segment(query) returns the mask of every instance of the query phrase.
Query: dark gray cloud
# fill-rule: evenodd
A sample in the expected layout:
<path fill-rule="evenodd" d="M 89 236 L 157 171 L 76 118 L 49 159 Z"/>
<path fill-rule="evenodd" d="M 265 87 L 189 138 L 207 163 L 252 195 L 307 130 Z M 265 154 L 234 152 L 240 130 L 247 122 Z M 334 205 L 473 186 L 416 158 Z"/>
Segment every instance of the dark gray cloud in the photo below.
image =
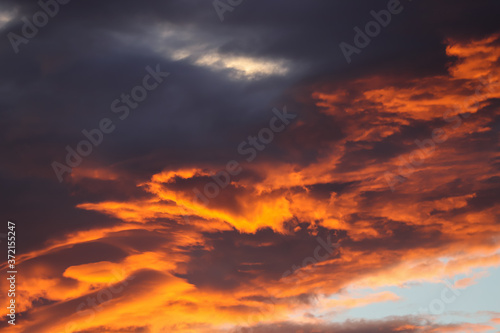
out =
<path fill-rule="evenodd" d="M 272 107 L 287 104 L 289 109 L 300 114 L 305 124 L 277 140 L 259 159 L 286 159 L 291 153 L 296 162 L 307 164 L 316 159 L 330 144 L 344 137 L 345 120 L 321 115 L 313 101 L 302 99 L 308 94 L 295 91 L 313 81 L 340 85 L 347 79 L 378 73 L 421 76 L 445 72 L 446 66 L 443 38 L 452 35 L 462 39 L 484 36 L 498 30 L 498 3 L 490 1 L 402 2 L 406 9 L 356 58 L 356 65 L 346 65 L 337 43 L 353 39 L 353 27 L 368 21 L 370 11 L 384 8 L 386 1 L 324 2 L 314 1 L 306 5 L 288 1 L 264 2 L 260 1 L 244 2 L 221 24 L 211 3 L 199 1 L 154 1 L 139 5 L 131 1 L 74 1 L 60 7 L 60 11 L 28 44 L 20 46 L 20 53 L 15 55 L 5 34 L 19 31 L 22 25 L 20 17 L 33 15 L 39 8 L 33 1 L 4 1 L 2 10 L 16 9 L 17 15 L 3 27 L 0 54 L 0 119 L 2 160 L 1 179 L 9 194 L 4 193 L 9 210 L 4 218 L 18 218 L 33 226 L 26 229 L 25 238 L 42 242 L 51 232 L 72 221 L 61 230 L 104 219 L 73 209 L 77 202 L 137 195 L 129 184 L 115 196 L 109 193 L 105 181 L 89 181 L 69 191 L 66 184 L 58 184 L 50 162 L 64 160 L 66 144 L 74 147 L 82 138 L 81 130 L 95 128 L 101 118 L 108 117 L 116 122 L 117 129 L 82 163 L 81 167 L 113 167 L 136 179 L 145 179 L 164 168 L 210 164 L 216 168 L 235 156 L 236 145 L 267 122 Z M 214 52 L 222 58 L 237 55 L 264 59 L 283 59 L 289 62 L 290 69 L 285 76 L 273 75 L 256 80 L 235 80 L 230 78 L 231 70 L 216 70 L 197 65 L 196 61 L 206 52 Z M 145 66 L 158 64 L 172 75 L 121 123 L 110 110 L 110 102 L 142 81 Z M 422 124 L 412 123 L 398 134 L 368 148 L 358 148 L 352 143 L 338 169 L 358 168 L 369 160 L 383 161 L 405 151 L 401 141 L 421 131 Z M 494 140 L 494 131 L 477 136 L 473 149 L 486 149 Z M 169 51 L 184 48 L 189 55 L 181 60 L 172 60 Z M 50 196 L 37 196 L 36 201 L 29 201 L 31 194 L 44 192 Z M 40 230 L 47 230 L 46 236 L 40 238 Z M 31 215 L 36 209 L 38 217 Z"/>

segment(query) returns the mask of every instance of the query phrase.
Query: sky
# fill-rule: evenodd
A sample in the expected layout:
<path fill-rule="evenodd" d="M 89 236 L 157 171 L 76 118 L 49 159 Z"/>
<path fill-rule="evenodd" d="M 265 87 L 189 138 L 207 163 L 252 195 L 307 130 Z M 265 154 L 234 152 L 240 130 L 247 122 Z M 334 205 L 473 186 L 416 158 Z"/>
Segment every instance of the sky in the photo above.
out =
<path fill-rule="evenodd" d="M 104 0 L 5 0 L 0 3 L 0 174 L 2 273 L 0 280 L 1 331 L 8 333 L 210 333 L 431 333 L 500 332 L 500 148 L 500 2 L 492 0 L 374 0 L 332 1 L 190 0 Z M 15 223 L 15 297 L 9 295 L 7 248 L 8 221 Z M 15 317 L 7 308 L 15 299 Z"/>

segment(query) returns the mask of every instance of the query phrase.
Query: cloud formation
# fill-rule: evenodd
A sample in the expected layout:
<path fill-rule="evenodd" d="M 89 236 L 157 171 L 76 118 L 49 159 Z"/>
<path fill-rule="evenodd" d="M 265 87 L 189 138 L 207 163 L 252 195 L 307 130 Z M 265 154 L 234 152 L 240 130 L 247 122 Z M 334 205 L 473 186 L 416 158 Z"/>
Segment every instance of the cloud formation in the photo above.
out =
<path fill-rule="evenodd" d="M 492 1 L 401 2 L 405 8 L 351 64 L 347 64 L 337 44 L 352 37 L 354 27 L 371 18 L 370 11 L 387 5 L 387 1 L 324 2 L 244 1 L 221 22 L 211 2 L 175 0 L 138 4 L 132 1 L 73 1 L 60 7 L 60 12 L 15 54 L 7 37 L 0 51 L 0 107 L 2 200 L 7 208 L 2 216 L 17 222 L 19 245 L 17 295 L 18 326 L 0 323 L 5 332 L 351 332 L 493 332 L 499 328 L 499 315 L 486 300 L 483 307 L 470 305 L 458 319 L 445 320 L 459 311 L 447 308 L 438 316 L 416 312 L 419 306 L 429 307 L 437 295 L 416 301 L 404 292 L 430 284 L 449 283 L 464 290 L 485 286 L 500 264 L 500 228 L 498 139 L 500 95 L 500 34 L 497 3 Z M 91 130 L 103 117 L 119 121 L 111 106 L 116 99 L 142 82 L 146 67 L 157 65 L 170 74 L 96 149 L 59 182 L 50 164 L 65 159 L 67 145 L 75 147 L 82 138 L 82 129 Z M 270 121 L 283 106 L 297 117 L 281 130 L 248 161 L 238 146 L 272 125 Z M 0 33 L 23 30 L 23 17 L 32 17 L 40 7 L 30 1 L 5 1 L 0 8 Z M 196 194 L 233 160 L 241 169 L 206 202 Z M 370 315 L 371 306 L 386 309 L 383 315 Z M 391 310 L 392 306 L 406 309 L 403 313 Z M 450 307 L 466 302 L 460 297 Z M 1 290 L 7 290 L 7 281 L 1 281 Z M 2 294 L 1 305 L 9 301 Z"/>

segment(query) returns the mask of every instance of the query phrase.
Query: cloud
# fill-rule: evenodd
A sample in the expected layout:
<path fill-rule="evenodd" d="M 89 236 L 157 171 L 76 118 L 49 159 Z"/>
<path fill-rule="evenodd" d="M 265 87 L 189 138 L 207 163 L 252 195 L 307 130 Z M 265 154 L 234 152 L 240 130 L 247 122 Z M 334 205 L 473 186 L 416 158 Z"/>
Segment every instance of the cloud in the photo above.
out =
<path fill-rule="evenodd" d="M 449 332 L 493 330 L 490 321 L 442 323 L 441 318 L 390 317 L 373 320 L 352 319 L 337 324 L 338 319 L 366 306 L 401 302 L 403 296 L 383 288 L 441 281 L 459 276 L 456 287 L 469 287 L 499 264 L 498 141 L 500 95 L 498 3 L 490 1 L 404 2 L 405 10 L 356 60 L 356 66 L 347 66 L 337 44 L 353 37 L 353 27 L 369 19 L 370 11 L 387 5 L 387 1 L 332 2 L 301 4 L 296 1 L 245 1 L 221 23 L 210 2 L 191 0 L 138 2 L 114 1 L 69 2 L 16 56 L 5 37 L 0 53 L 0 131 L 3 162 L 0 168 L 1 198 L 7 208 L 1 218 L 17 221 L 20 253 L 16 259 L 23 277 L 18 282 L 19 325 L 3 329 L 14 332 L 235 332 L 374 332 Z M 95 128 L 104 116 L 116 121 L 117 131 L 105 137 L 102 144 L 60 184 L 50 166 L 53 161 L 65 161 L 65 146 L 75 146 L 82 138 L 82 130 Z M 172 75 L 122 122 L 111 110 L 111 102 L 141 82 L 145 67 L 158 64 Z M 238 153 L 238 144 L 268 125 L 274 107 L 284 106 L 298 118 L 251 162 L 245 162 Z M 202 189 L 228 161 L 239 160 L 243 171 L 206 204 L 196 197 L 193 189 Z M 23 15 L 31 16 L 39 9 L 34 2 L 7 0 L 0 9 L 0 31 L 21 31 Z M 341 246 L 327 256 L 318 239 L 330 238 Z M 392 192 L 385 176 L 387 172 L 401 176 Z M 436 128 L 442 130 L 446 139 L 434 142 Z M 369 294 L 356 294 L 362 288 L 370 288 Z M 325 260 L 313 260 L 318 252 Z"/>

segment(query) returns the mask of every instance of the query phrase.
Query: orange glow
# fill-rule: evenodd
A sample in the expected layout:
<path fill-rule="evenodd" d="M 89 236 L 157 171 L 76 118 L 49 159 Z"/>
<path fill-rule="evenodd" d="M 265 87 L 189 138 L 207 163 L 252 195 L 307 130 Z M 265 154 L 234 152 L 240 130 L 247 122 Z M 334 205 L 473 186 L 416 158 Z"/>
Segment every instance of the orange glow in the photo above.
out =
<path fill-rule="evenodd" d="M 449 74 L 409 80 L 405 86 L 400 85 L 397 78 L 373 76 L 346 82 L 342 88 L 313 89 L 310 95 L 322 116 L 338 119 L 345 133 L 323 147 L 321 156 L 299 163 L 264 158 L 242 166 L 247 174 L 232 178 L 225 191 L 205 204 L 195 198 L 191 185 L 214 174 L 215 170 L 195 168 L 164 169 L 136 186 L 143 196 L 78 203 L 79 210 L 112 216 L 114 224 L 66 234 L 49 242 L 44 248 L 21 254 L 17 260 L 23 275 L 18 284 L 19 311 L 28 311 L 23 329 L 10 326 L 5 332 L 130 332 L 147 327 L 143 332 L 223 332 L 240 326 L 283 323 L 294 320 L 299 323 L 327 323 L 340 312 L 385 302 L 402 302 L 397 293 L 376 291 L 368 295 L 357 294 L 363 288 L 379 288 L 425 282 L 440 282 L 460 274 L 468 275 L 454 283 L 457 288 L 468 288 L 487 275 L 486 269 L 500 266 L 499 202 L 490 203 L 498 177 L 499 152 L 483 150 L 483 142 L 479 140 L 499 113 L 482 109 L 495 98 L 500 98 L 499 46 L 492 37 L 468 43 L 450 40 L 445 52 L 460 59 L 449 67 Z M 399 159 L 408 160 L 417 147 L 412 140 L 398 137 L 410 123 L 429 125 L 435 122 L 445 130 L 448 138 L 418 165 L 393 194 L 387 185 L 383 174 L 399 167 Z M 297 265 L 314 256 L 318 243 L 316 235 L 328 231 L 341 238 L 341 248 L 323 260 L 311 261 L 294 272 L 294 277 L 303 276 L 298 283 L 282 277 L 281 265 Z M 436 333 L 469 331 L 484 332 L 494 329 L 489 323 L 438 326 L 408 324 L 397 325 L 394 331 L 403 332 L 419 329 Z M 79 169 L 71 177 L 75 185 L 87 178 L 117 184 L 128 180 L 112 169 Z M 443 114 L 451 110 L 450 116 L 465 112 L 471 113 L 457 129 L 443 119 Z M 85 305 L 89 296 L 104 298 L 107 292 L 112 296 L 94 307 Z M 422 139 L 429 138 L 427 128 L 414 135 Z M 297 131 L 296 140 L 307 140 L 308 136 Z M 383 158 L 370 154 L 371 149 L 378 149 Z M 475 90 L 482 80 L 484 84 L 477 95 Z M 7 284 L 4 278 L 0 285 L 6 291 Z M 262 231 L 262 239 L 251 238 Z M 393 137 L 390 145 L 381 144 Z M 499 317 L 491 320 L 500 325 Z"/>

